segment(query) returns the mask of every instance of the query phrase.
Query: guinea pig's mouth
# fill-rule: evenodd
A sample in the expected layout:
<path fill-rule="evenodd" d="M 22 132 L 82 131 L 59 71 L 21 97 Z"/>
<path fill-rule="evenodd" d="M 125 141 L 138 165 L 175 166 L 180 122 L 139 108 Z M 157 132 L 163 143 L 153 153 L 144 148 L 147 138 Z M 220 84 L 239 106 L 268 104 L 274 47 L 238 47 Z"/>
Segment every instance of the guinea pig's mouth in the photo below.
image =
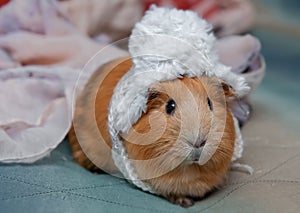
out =
<path fill-rule="evenodd" d="M 199 160 L 204 147 L 204 146 L 201 147 L 192 149 L 189 153 L 185 160 L 186 162 L 191 163 L 197 163 Z"/>

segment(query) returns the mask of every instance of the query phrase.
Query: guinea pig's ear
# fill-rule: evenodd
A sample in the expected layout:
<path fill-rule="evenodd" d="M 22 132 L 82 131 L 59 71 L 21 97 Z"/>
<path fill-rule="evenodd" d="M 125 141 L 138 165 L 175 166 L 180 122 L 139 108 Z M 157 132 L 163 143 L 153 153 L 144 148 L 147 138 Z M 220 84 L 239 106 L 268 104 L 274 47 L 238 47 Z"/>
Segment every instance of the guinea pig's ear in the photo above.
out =
<path fill-rule="evenodd" d="M 228 84 L 223 81 L 221 83 L 225 96 L 229 98 L 236 97 L 237 97 L 237 93 L 236 92 L 231 85 Z"/>

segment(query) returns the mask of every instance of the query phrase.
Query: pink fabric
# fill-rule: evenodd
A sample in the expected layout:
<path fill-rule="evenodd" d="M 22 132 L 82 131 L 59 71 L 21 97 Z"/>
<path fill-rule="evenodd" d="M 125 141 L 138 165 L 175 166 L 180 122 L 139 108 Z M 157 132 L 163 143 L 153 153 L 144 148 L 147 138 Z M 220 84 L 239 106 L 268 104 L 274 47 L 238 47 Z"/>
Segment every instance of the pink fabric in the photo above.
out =
<path fill-rule="evenodd" d="M 72 99 L 73 90 L 80 70 L 71 69 L 64 67 L 49 68 L 45 67 L 20 67 L 20 68 L 4 70 L 0 72 L 0 143 L 0 161 L 5 162 L 25 162 L 29 163 L 44 157 L 62 141 L 71 125 Z"/>
<path fill-rule="evenodd" d="M 216 43 L 216 48 L 221 62 L 227 65 L 232 67 L 232 72 L 242 75 L 246 80 L 250 87 L 252 92 L 256 89 L 263 79 L 265 72 L 265 65 L 264 60 L 260 54 L 261 45 L 258 39 L 250 35 L 243 36 L 230 36 L 219 39 Z"/>
<path fill-rule="evenodd" d="M 45 1 L 37 0 L 13 0 L 2 8 L 1 7 L 0 18 L 0 34 L 5 34 L 21 30 L 43 34 L 51 35 L 52 34 L 65 34 L 63 33 L 74 31 L 71 22 L 60 12 L 59 7 L 56 0 L 49 0 Z M 60 21 L 63 17 L 64 21 Z"/>

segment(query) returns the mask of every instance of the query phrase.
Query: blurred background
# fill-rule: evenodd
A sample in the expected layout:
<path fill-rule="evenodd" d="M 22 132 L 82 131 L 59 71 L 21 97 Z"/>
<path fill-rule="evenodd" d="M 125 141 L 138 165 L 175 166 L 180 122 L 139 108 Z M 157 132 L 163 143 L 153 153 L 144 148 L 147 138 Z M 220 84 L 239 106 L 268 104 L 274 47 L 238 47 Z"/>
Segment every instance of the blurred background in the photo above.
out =
<path fill-rule="evenodd" d="M 266 113 L 274 110 L 274 115 L 279 117 L 282 124 L 288 129 L 290 128 L 298 132 L 300 129 L 300 121 L 299 117 L 300 113 L 300 2 L 296 0 L 254 0 L 258 13 L 252 33 L 259 38 L 262 44 L 262 52 L 266 60 L 267 66 L 267 72 L 264 80 L 260 88 L 255 94 L 253 99 L 270 106 L 270 110 L 265 110 Z M 268 117 L 273 118 L 273 115 Z"/>

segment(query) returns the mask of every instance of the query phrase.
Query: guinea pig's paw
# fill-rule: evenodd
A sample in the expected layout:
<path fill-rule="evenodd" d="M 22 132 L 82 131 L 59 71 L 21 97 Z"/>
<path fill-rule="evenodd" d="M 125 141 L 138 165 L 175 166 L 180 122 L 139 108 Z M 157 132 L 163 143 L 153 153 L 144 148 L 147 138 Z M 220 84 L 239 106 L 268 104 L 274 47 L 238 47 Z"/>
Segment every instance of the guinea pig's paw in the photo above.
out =
<path fill-rule="evenodd" d="M 190 207 L 194 205 L 194 200 L 191 198 L 186 196 L 176 195 L 171 195 L 166 197 L 168 201 L 169 201 L 174 204 L 179 205 L 182 207 L 186 208 Z"/>

